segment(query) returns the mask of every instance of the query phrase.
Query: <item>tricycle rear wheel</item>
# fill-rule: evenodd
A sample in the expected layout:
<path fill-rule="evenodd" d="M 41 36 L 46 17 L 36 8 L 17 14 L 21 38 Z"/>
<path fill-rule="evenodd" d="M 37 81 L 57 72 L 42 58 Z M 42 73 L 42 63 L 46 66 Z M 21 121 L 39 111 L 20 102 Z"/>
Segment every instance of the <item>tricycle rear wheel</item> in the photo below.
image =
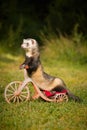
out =
<path fill-rule="evenodd" d="M 56 94 L 54 97 L 57 103 L 58 102 L 68 102 L 68 95 L 65 93 L 58 93 L 60 94 Z"/>

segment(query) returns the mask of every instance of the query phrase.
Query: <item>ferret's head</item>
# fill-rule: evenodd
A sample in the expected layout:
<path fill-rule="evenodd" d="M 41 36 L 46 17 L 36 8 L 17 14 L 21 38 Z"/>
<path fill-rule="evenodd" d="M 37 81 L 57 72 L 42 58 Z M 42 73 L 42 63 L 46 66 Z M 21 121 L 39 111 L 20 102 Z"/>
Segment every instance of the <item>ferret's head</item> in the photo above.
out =
<path fill-rule="evenodd" d="M 21 46 L 23 49 L 27 51 L 32 50 L 38 48 L 38 45 L 36 40 L 34 39 L 30 39 L 32 38 L 28 39 L 23 39 L 23 42 Z"/>
<path fill-rule="evenodd" d="M 27 39 L 23 39 L 23 42 L 21 46 L 26 52 L 27 57 L 28 56 L 32 56 L 38 53 L 39 55 L 39 50 L 37 41 L 34 39 L 29 38 Z"/>

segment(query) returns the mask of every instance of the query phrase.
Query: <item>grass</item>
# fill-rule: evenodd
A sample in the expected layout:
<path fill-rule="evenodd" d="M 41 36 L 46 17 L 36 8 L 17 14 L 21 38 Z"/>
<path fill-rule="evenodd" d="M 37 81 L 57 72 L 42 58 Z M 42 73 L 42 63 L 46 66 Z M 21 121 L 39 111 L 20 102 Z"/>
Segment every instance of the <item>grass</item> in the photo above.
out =
<path fill-rule="evenodd" d="M 68 61 L 68 59 L 64 58 L 60 59 L 59 57 L 60 53 L 58 53 L 58 48 L 55 48 L 53 43 L 49 45 L 43 49 L 41 53 L 41 60 L 44 67 L 44 70 L 48 73 L 55 76 L 60 77 L 64 80 L 70 90 L 76 95 L 80 97 L 83 101 L 79 103 L 72 101 L 70 101 L 66 103 L 60 103 L 44 102 L 43 100 L 39 99 L 34 101 L 26 102 L 22 102 L 18 104 L 9 104 L 5 101 L 4 97 L 4 93 L 5 87 L 8 83 L 15 80 L 19 80 L 22 81 L 23 79 L 23 71 L 19 70 L 19 65 L 23 62 L 24 58 L 21 56 L 14 56 L 10 54 L 6 55 L 8 54 L 3 53 L 0 57 L 0 85 L 0 129 L 3 130 L 85 130 L 87 127 L 87 64 L 80 64 L 80 62 L 76 62 L 72 60 Z M 83 53 L 83 49 L 82 51 L 81 55 Z M 66 49 L 68 48 L 65 45 Z M 64 48 L 61 47 L 61 49 L 64 49 Z M 62 53 L 66 51 L 62 50 L 64 51 Z M 72 53 L 74 53 L 73 50 Z"/>

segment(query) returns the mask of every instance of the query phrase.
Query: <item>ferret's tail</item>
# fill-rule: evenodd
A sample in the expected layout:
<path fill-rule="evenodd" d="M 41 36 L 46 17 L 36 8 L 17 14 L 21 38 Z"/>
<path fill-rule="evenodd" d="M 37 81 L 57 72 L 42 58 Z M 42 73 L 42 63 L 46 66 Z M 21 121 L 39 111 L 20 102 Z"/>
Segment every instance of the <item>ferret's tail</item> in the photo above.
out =
<path fill-rule="evenodd" d="M 69 91 L 68 90 L 67 94 L 69 98 L 70 99 L 74 100 L 76 102 L 81 102 L 82 101 L 79 97 L 74 95 L 74 94 Z"/>

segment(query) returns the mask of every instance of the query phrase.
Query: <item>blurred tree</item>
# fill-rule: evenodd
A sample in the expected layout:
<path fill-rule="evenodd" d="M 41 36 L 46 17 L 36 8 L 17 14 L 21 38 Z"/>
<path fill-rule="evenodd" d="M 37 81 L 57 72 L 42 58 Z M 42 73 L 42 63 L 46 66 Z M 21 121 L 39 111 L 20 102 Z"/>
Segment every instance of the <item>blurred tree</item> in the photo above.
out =
<path fill-rule="evenodd" d="M 21 20 L 22 20 L 23 24 L 21 35 L 28 37 L 27 36 L 27 35 L 34 36 L 38 34 L 39 30 L 43 28 L 44 24 L 44 20 L 48 12 L 47 9 L 48 11 L 48 5 L 50 2 L 50 0 L 37 0 L 39 1 L 31 0 L 23 0 L 25 1 L 17 0 L 1 0 L 0 3 L 0 22 L 1 28 L 0 26 L 0 31 L 2 35 L 0 37 L 1 38 L 5 37 L 6 39 L 9 29 L 12 27 L 14 31 L 18 28 L 19 25 Z M 5 34 L 7 35 L 4 35 Z"/>
<path fill-rule="evenodd" d="M 72 34 L 71 33 L 75 25 L 78 24 L 78 30 L 79 32 L 83 32 L 85 36 L 87 33 L 87 1 L 85 0 L 36 0 L 22 0 L 24 1 L 18 0 L 0 0 L 0 34 L 1 32 L 0 39 L 2 39 L 8 37 L 8 33 L 10 28 L 12 28 L 14 32 L 16 31 L 22 20 L 21 30 L 20 33 L 21 37 L 30 36 L 39 37 L 38 34 L 38 33 L 41 29 L 42 31 L 45 25 L 48 29 L 50 27 L 54 32 L 58 32 L 59 31 L 63 33 L 70 34 Z"/>
<path fill-rule="evenodd" d="M 87 32 L 87 21 L 86 23 L 87 19 L 87 1 L 83 0 L 55 0 L 51 2 L 49 8 L 49 14 L 46 19 L 46 21 L 49 27 L 50 25 L 54 31 L 59 31 L 63 33 L 68 33 L 69 35 L 72 31 L 72 30 L 77 23 L 79 26 L 79 31 L 84 33 L 85 35 Z"/>

